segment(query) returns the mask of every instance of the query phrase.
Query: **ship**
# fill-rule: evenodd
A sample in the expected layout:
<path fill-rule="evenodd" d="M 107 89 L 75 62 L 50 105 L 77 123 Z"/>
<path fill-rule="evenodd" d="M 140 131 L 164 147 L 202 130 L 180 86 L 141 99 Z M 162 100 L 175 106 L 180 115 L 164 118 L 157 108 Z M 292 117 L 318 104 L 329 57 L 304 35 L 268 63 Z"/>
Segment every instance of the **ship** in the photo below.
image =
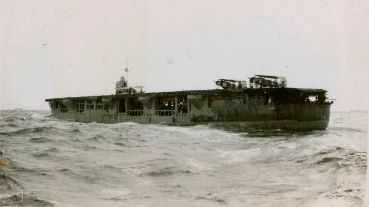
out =
<path fill-rule="evenodd" d="M 133 122 L 143 124 L 160 124 L 184 126 L 203 124 L 218 126 L 236 126 L 247 129 L 310 130 L 325 130 L 328 126 L 330 114 L 330 105 L 334 102 L 327 98 L 327 91 L 323 89 L 303 88 L 287 88 L 287 77 L 264 75 L 255 75 L 245 80 L 221 79 L 215 81 L 217 88 L 205 90 L 193 90 L 150 92 L 144 92 L 141 87 L 129 87 L 128 82 L 123 75 L 116 83 L 115 94 L 108 95 L 55 98 L 46 99 L 51 109 L 51 116 L 59 119 L 80 122 L 118 123 L 123 122 Z"/>

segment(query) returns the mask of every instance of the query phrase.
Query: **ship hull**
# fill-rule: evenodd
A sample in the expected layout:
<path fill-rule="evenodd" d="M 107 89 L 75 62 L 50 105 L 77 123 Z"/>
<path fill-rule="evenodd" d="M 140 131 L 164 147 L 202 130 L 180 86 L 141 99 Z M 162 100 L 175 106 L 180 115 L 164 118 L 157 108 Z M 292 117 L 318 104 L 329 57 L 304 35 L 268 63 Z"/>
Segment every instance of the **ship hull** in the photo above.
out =
<path fill-rule="evenodd" d="M 111 123 L 133 122 L 143 124 L 158 124 L 182 126 L 205 125 L 209 125 L 229 129 L 234 129 L 242 131 L 246 131 L 252 129 L 279 129 L 293 131 L 324 130 L 326 129 L 329 123 L 330 109 L 330 105 L 321 105 L 319 106 L 295 106 L 300 109 L 297 112 L 291 111 L 291 106 L 287 107 L 289 112 L 280 117 L 276 111 L 272 113 L 250 114 L 239 117 L 235 120 L 231 120 L 232 117 L 225 121 L 223 114 L 221 119 L 219 115 L 209 116 L 197 116 L 193 114 L 178 114 L 170 116 L 155 116 L 150 115 L 136 116 L 129 116 L 125 114 L 92 113 L 87 112 L 83 113 L 67 112 L 69 113 L 53 113 L 53 117 L 63 120 L 90 123 L 88 122 Z M 290 118 L 288 119 L 278 119 L 280 118 Z M 205 118 L 209 121 L 204 121 Z"/>
<path fill-rule="evenodd" d="M 230 130 L 235 131 L 247 131 L 270 129 L 279 129 L 289 131 L 304 131 L 321 130 L 325 130 L 328 126 L 329 121 L 325 120 L 306 121 L 290 120 L 277 120 L 275 121 L 251 121 L 229 122 L 218 122 L 210 123 L 210 125 L 218 128 Z"/>
<path fill-rule="evenodd" d="M 72 114 L 60 114 L 58 115 L 54 115 L 54 117 L 64 120 L 78 122 L 82 122 L 87 123 L 91 122 L 110 123 L 114 123 L 133 122 L 141 124 L 158 124 L 169 125 L 182 126 L 205 125 L 209 125 L 222 128 L 229 129 L 234 129 L 242 131 L 246 131 L 252 129 L 279 129 L 291 131 L 298 131 L 321 130 L 325 130 L 328 126 L 330 120 L 311 120 L 307 121 L 299 120 L 273 120 L 251 121 L 237 121 L 215 122 L 193 122 L 188 118 L 182 116 L 178 117 L 177 116 L 165 117 L 166 118 L 161 117 L 143 118 L 133 118 L 129 117 L 125 118 L 113 116 L 107 116 L 99 120 L 90 119 L 86 117 L 79 116 L 77 117 Z"/>
<path fill-rule="evenodd" d="M 326 93 L 322 90 L 316 90 L 286 89 L 252 89 L 232 91 L 221 90 L 188 91 L 161 93 L 152 93 L 129 95 L 121 95 L 52 99 L 47 100 L 52 108 L 52 116 L 64 120 L 80 122 L 92 122 L 109 123 L 132 122 L 144 124 L 160 124 L 184 126 L 203 124 L 208 124 L 216 126 L 244 129 L 268 129 L 299 130 L 323 130 L 327 128 L 329 120 L 331 103 L 323 101 L 317 101 L 311 102 L 306 100 L 305 96 L 313 94 L 315 96 Z"/>

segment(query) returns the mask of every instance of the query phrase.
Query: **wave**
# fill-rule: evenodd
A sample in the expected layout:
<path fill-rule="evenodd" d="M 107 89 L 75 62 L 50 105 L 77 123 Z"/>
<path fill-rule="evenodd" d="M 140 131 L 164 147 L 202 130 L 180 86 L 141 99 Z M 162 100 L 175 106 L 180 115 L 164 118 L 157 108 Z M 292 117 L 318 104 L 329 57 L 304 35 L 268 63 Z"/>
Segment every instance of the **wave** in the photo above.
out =
<path fill-rule="evenodd" d="M 367 166 L 367 152 L 360 152 L 350 151 L 344 155 L 344 160 L 347 162 L 343 163 L 342 164 L 342 165 L 347 166 L 355 165 L 356 166 L 366 168 Z"/>
<path fill-rule="evenodd" d="M 341 147 L 333 147 L 335 148 L 325 149 L 324 149 L 316 153 L 315 156 L 322 155 L 324 155 L 336 152 L 337 151 L 341 151 L 345 149 Z"/>
<path fill-rule="evenodd" d="M 126 144 L 121 142 L 118 142 L 114 143 L 115 145 L 124 147 L 128 147 L 129 145 Z"/>
<path fill-rule="evenodd" d="M 323 149 L 311 155 L 304 155 L 306 156 L 296 158 L 296 163 L 303 163 L 310 164 L 318 166 L 330 165 L 334 165 L 338 169 L 348 167 L 352 167 L 361 169 L 366 168 L 367 164 L 367 153 L 365 152 L 354 151 L 350 149 L 346 149 L 342 147 L 335 147 L 327 149 Z"/>
<path fill-rule="evenodd" d="M 327 198 L 331 201 L 332 200 L 337 200 L 342 199 L 341 202 L 344 201 L 346 202 L 343 202 L 348 204 L 342 206 L 364 206 L 364 197 L 363 190 L 365 189 L 353 188 L 339 188 L 329 192 L 325 192 L 320 195 L 320 198 Z"/>
<path fill-rule="evenodd" d="M 11 116 L 7 117 L 0 119 L 0 122 L 9 122 L 22 121 L 26 121 L 27 119 L 26 117 L 20 116 Z"/>
<path fill-rule="evenodd" d="M 12 170 L 17 173 L 25 174 L 27 173 L 32 174 L 38 176 L 49 176 L 48 172 L 47 170 L 37 169 L 31 169 L 23 167 L 17 166 L 14 165 L 14 164 L 10 164 L 12 165 Z"/>
<path fill-rule="evenodd" d="M 69 131 L 72 133 L 81 133 L 82 132 L 81 129 L 80 129 L 77 127 L 72 127 Z"/>
<path fill-rule="evenodd" d="M 88 169 L 84 170 L 75 169 L 73 170 L 69 168 L 62 168 L 58 170 L 57 171 L 65 176 L 66 176 L 73 179 L 77 182 L 82 182 L 90 184 L 96 184 L 99 180 L 103 179 L 100 175 L 99 177 L 99 172 L 97 172 L 93 169 L 89 170 Z"/>
<path fill-rule="evenodd" d="M 0 123 L 0 128 L 11 127 L 18 127 L 19 125 L 15 123 L 1 122 Z"/>
<path fill-rule="evenodd" d="M 88 139 L 88 140 L 96 142 L 99 142 L 106 139 L 103 135 L 99 134 L 97 135 L 95 135 L 89 138 Z"/>
<path fill-rule="evenodd" d="M 50 153 L 54 153 L 58 152 L 57 148 L 53 147 L 54 148 L 50 148 L 37 153 L 31 154 L 35 157 L 49 157 L 50 155 Z"/>
<path fill-rule="evenodd" d="M 29 139 L 30 142 L 37 143 L 43 143 L 51 141 L 49 138 L 41 136 L 42 137 L 34 137 Z"/>
<path fill-rule="evenodd" d="M 3 193 L 7 193 L 21 190 L 22 188 L 22 186 L 14 179 L 4 174 L 0 174 L 0 192 Z"/>
<path fill-rule="evenodd" d="M 0 206 L 28 206 L 47 207 L 53 207 L 56 206 L 52 203 L 48 201 L 37 198 L 33 196 L 27 195 L 25 195 L 22 193 L 18 194 L 16 194 L 9 196 L 0 198 Z"/>
<path fill-rule="evenodd" d="M 91 150 L 95 150 L 98 148 L 95 146 L 88 145 L 84 146 L 81 148 L 87 151 Z"/>
<path fill-rule="evenodd" d="M 355 128 L 349 127 L 329 127 L 328 130 L 336 131 L 340 131 L 340 132 L 344 131 L 349 132 L 368 132 L 367 130 Z"/>
<path fill-rule="evenodd" d="M 153 177 L 157 177 L 168 176 L 176 174 L 188 174 L 192 173 L 188 170 L 176 170 L 170 167 L 165 167 L 167 168 L 163 168 L 156 170 L 150 171 L 146 173 L 142 174 L 144 175 Z"/>
<path fill-rule="evenodd" d="M 317 164 L 317 165 L 326 163 L 335 162 L 343 160 L 342 158 L 336 157 L 326 157 L 322 158 L 323 159 L 317 161 L 315 164 Z"/>
<path fill-rule="evenodd" d="M 33 113 L 30 115 L 30 119 L 35 120 L 44 120 L 46 117 L 38 113 Z"/>
<path fill-rule="evenodd" d="M 21 135 L 25 134 L 36 133 L 40 133 L 45 132 L 56 128 L 53 127 L 45 126 L 43 127 L 39 127 L 27 128 L 23 128 L 18 130 L 5 132 L 0 132 L 0 135 L 9 136 Z"/>
<path fill-rule="evenodd" d="M 345 167 L 353 167 L 366 168 L 367 164 L 367 157 L 366 152 L 359 152 L 348 150 L 347 149 L 344 153 L 342 148 L 336 148 L 336 150 L 319 152 L 315 155 L 321 157 L 313 164 L 320 165 L 328 164 L 332 163 L 336 165 L 336 167 L 340 168 Z"/>
<path fill-rule="evenodd" d="M 211 196 L 211 193 L 207 194 L 209 195 L 203 196 L 199 196 L 195 197 L 195 200 L 202 200 L 213 201 L 219 204 L 228 204 L 228 202 L 224 199 L 219 198 L 217 197 Z"/>

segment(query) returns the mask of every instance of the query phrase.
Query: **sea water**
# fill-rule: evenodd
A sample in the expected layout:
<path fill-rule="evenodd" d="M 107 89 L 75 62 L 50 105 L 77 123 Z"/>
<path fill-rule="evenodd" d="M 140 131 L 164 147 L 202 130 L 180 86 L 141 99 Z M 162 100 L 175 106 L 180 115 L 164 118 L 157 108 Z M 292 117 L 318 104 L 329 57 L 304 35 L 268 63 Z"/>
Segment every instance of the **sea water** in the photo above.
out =
<path fill-rule="evenodd" d="M 16 111 L 2 111 L 0 117 L 0 188 L 0 206 L 167 206 L 303 206 L 363 206 L 366 188 L 368 113 L 363 111 L 345 112 L 332 112 L 328 130 L 306 132 L 262 131 L 256 130 L 248 132 L 225 130 L 206 125 L 186 127 L 129 123 L 108 124 L 68 122 L 49 117 L 50 111 Z"/>

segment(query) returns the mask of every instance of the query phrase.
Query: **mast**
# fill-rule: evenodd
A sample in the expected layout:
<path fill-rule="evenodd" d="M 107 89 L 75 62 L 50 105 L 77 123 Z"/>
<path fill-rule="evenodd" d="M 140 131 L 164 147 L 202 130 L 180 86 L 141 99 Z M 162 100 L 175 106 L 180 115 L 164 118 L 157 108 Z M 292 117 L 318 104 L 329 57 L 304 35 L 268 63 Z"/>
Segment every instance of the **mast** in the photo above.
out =
<path fill-rule="evenodd" d="M 124 70 L 126 73 L 127 81 L 128 83 L 128 75 L 129 71 L 127 66 Z"/>

